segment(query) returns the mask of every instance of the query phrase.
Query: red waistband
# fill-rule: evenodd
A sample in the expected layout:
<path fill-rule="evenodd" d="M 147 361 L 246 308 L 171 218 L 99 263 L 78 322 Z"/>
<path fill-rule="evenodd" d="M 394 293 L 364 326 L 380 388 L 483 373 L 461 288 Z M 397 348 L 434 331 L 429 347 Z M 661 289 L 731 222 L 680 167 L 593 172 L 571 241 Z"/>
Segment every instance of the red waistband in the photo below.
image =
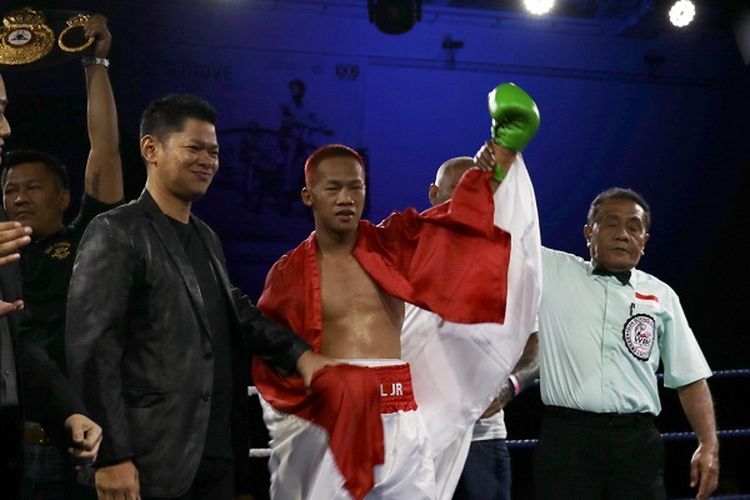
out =
<path fill-rule="evenodd" d="M 411 378 L 410 367 L 408 363 L 403 363 L 405 364 L 368 367 L 380 379 L 381 413 L 393 413 L 399 411 L 413 411 L 417 409 L 417 404 L 414 398 Z"/>

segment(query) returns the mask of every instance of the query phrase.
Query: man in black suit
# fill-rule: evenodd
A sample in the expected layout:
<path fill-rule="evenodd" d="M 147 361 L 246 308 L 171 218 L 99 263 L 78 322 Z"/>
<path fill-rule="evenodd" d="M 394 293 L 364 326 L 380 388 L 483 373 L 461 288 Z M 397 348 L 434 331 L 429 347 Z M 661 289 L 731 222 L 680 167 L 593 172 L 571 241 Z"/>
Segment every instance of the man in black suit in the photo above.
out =
<path fill-rule="evenodd" d="M 26 313 L 21 296 L 21 275 L 17 262 L 20 258 L 19 250 L 30 242 L 31 229 L 16 222 L 8 222 L 5 212 L 0 207 L 0 482 L 3 498 L 14 499 L 20 497 L 22 453 L 22 427 L 24 414 L 41 422 L 50 430 L 53 436 L 66 441 L 72 440 L 69 451 L 75 456 L 85 459 L 93 459 L 96 455 L 101 439 L 101 428 L 84 415 L 83 405 L 58 368 L 42 348 L 19 337 L 19 324 Z M 4 112 L 8 101 L 3 79 L 0 74 L 0 160 L 5 140 L 12 132 Z"/>
<path fill-rule="evenodd" d="M 214 109 L 207 103 L 192 96 L 174 95 L 152 102 L 141 119 L 140 149 L 147 167 L 146 188 L 139 199 L 101 215 L 90 224 L 80 246 L 70 287 L 66 344 L 70 377 L 96 420 L 101 422 L 105 433 L 99 456 L 96 484 L 100 498 L 188 498 L 229 499 L 233 496 L 233 465 L 245 465 L 248 457 L 247 389 L 250 371 L 250 353 L 263 357 L 282 373 L 300 372 L 308 384 L 315 371 L 329 362 L 293 333 L 267 319 L 228 280 L 220 242 L 211 229 L 191 213 L 191 204 L 206 192 L 219 166 Z"/>

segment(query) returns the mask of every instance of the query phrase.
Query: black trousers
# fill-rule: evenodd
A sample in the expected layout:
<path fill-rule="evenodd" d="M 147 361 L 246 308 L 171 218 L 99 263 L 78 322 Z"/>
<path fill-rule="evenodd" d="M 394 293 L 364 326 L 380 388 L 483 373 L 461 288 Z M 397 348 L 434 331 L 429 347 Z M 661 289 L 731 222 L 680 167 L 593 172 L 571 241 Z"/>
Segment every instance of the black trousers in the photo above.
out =
<path fill-rule="evenodd" d="M 10 407 L 0 407 L 0 497 L 10 500 L 20 498 L 21 494 L 22 474 L 22 445 L 21 410 L 17 405 Z"/>
<path fill-rule="evenodd" d="M 184 494 L 172 500 L 232 500 L 234 493 L 233 464 L 233 460 L 203 456 L 196 474 L 190 489 Z M 160 498 L 143 496 L 143 500 L 160 500 Z"/>
<path fill-rule="evenodd" d="M 573 499 L 578 500 L 662 500 L 666 498 L 663 476 L 664 464 L 664 445 L 651 414 L 599 414 L 556 407 L 546 407 L 537 448 L 534 455 L 534 481 L 537 500 Z"/>

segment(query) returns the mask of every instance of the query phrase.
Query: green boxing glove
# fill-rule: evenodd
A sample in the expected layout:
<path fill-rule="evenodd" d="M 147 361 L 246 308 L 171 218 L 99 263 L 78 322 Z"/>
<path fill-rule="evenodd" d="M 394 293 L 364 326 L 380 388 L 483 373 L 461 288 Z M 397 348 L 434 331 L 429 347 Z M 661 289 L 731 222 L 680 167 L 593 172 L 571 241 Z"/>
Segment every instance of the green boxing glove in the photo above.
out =
<path fill-rule="evenodd" d="M 492 118 L 491 134 L 495 143 L 503 147 L 521 152 L 537 132 L 540 122 L 540 115 L 536 103 L 524 90 L 512 83 L 504 83 L 497 86 L 488 96 L 489 111 Z"/>

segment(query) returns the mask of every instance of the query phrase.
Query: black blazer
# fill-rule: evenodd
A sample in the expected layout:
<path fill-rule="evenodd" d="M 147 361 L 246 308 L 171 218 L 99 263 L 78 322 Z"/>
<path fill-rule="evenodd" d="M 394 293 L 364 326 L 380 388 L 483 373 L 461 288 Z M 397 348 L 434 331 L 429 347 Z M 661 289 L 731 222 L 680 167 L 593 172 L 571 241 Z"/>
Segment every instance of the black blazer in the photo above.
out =
<path fill-rule="evenodd" d="M 78 250 L 70 287 L 67 312 L 66 347 L 69 375 L 74 386 L 79 389 L 92 416 L 103 428 L 104 436 L 97 464 L 106 465 L 132 457 L 139 471 L 141 493 L 146 496 L 178 496 L 190 487 L 202 456 L 209 416 L 214 360 L 206 310 L 195 273 L 173 227 L 146 190 L 138 200 L 99 215 L 88 226 Z M 232 434 L 235 459 L 246 460 L 248 453 L 247 426 L 247 385 L 250 375 L 250 353 L 261 356 L 285 374 L 295 371 L 297 358 L 310 347 L 295 334 L 264 317 L 256 307 L 228 281 L 221 244 L 214 232 L 197 217 L 190 215 L 208 249 L 222 289 L 232 309 L 233 341 L 233 366 L 235 393 Z"/>

